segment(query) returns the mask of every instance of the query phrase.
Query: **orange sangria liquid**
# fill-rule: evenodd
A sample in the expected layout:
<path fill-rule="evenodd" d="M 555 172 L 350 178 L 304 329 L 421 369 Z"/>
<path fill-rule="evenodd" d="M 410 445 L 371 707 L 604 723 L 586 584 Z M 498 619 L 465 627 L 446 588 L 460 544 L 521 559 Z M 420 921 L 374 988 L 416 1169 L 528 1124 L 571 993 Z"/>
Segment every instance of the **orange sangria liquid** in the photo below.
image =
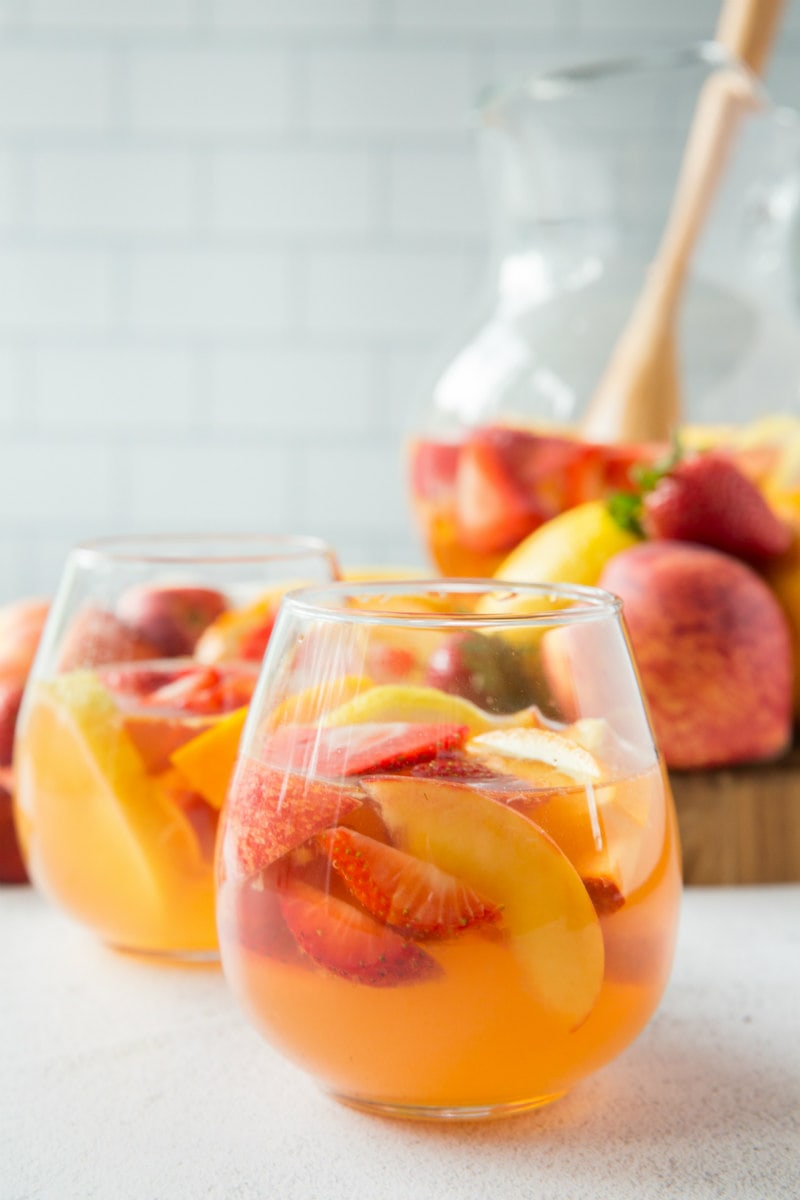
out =
<path fill-rule="evenodd" d="M 218 817 L 248 703 L 254 687 L 257 665 L 207 666 L 188 660 L 173 659 L 71 671 L 32 683 L 19 731 L 15 760 L 17 776 L 16 823 L 32 880 L 67 911 L 119 948 L 150 952 L 216 956 L 213 880 L 213 859 Z"/>
<path fill-rule="evenodd" d="M 534 711 L 471 726 L 456 721 L 367 720 L 381 709 L 377 693 L 390 691 L 397 708 L 424 702 L 430 716 L 436 689 L 375 689 L 348 706 L 365 717 L 364 723 L 285 724 L 256 740 L 256 752 L 239 760 L 224 815 L 219 851 L 218 923 L 224 972 L 243 1007 L 270 1042 L 345 1102 L 402 1116 L 494 1116 L 543 1105 L 610 1060 L 645 1027 L 665 988 L 672 960 L 680 891 L 679 851 L 667 779 L 661 761 L 643 762 L 616 745 L 604 720 L 577 721 L 570 727 L 540 720 Z M 439 692 L 441 707 L 457 703 L 468 722 L 478 709 Z"/>

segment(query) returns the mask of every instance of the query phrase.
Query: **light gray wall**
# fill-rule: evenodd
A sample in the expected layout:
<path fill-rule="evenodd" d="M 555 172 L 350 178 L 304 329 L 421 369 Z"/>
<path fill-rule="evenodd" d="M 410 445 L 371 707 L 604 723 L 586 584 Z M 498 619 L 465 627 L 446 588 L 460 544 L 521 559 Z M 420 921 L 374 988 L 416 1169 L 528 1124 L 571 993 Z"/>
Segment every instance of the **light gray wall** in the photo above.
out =
<path fill-rule="evenodd" d="M 434 351 L 456 331 L 482 276 L 488 236 L 469 115 L 480 88 L 544 65 L 704 37 L 713 32 L 717 3 L 699 0 L 0 0 L 0 600 L 53 590 L 68 546 L 81 537 L 111 532 L 235 528 L 315 532 L 332 540 L 347 564 L 421 561 L 404 490 L 401 447 L 411 399 Z M 777 99 L 800 106 L 800 12 L 794 3 L 769 78 Z"/>

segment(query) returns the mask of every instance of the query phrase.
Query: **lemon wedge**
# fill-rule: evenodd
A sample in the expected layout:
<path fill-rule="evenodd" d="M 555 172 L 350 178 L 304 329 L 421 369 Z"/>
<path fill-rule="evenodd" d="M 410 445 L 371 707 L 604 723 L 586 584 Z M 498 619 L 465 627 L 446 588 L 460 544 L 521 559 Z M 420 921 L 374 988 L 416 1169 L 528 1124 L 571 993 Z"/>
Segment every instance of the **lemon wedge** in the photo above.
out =
<path fill-rule="evenodd" d="M 604 777 L 600 764 L 588 749 L 560 733 L 544 728 L 517 728 L 489 731 L 474 737 L 466 745 L 467 752 L 483 759 L 505 760 L 505 769 L 530 778 L 530 765 L 534 768 L 535 781 L 554 783 L 553 779 L 547 779 L 548 772 L 538 772 L 537 767 L 549 768 L 571 781 L 582 784 L 599 782 Z"/>
<path fill-rule="evenodd" d="M 538 723 L 539 715 L 535 708 L 526 709 L 516 713 L 499 715 L 489 713 L 462 697 L 426 685 L 378 685 L 359 693 L 327 715 L 321 722 L 329 727 L 367 722 L 404 721 L 422 722 L 443 721 L 466 725 L 471 736 L 514 727 L 529 727 Z"/>

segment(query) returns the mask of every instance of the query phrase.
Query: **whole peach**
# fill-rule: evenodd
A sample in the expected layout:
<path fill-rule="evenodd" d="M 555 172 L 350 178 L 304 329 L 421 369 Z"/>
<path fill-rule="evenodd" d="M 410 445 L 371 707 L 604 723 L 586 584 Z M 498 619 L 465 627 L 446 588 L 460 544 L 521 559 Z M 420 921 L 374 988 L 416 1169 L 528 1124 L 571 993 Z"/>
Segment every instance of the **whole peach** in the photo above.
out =
<path fill-rule="evenodd" d="M 712 767 L 776 757 L 787 749 L 791 738 L 793 669 L 791 639 L 786 617 L 771 590 L 752 568 L 724 553 L 691 543 L 666 540 L 643 543 L 621 552 L 607 563 L 599 584 L 623 599 L 623 611 L 658 740 L 668 765 L 677 768 Z"/>

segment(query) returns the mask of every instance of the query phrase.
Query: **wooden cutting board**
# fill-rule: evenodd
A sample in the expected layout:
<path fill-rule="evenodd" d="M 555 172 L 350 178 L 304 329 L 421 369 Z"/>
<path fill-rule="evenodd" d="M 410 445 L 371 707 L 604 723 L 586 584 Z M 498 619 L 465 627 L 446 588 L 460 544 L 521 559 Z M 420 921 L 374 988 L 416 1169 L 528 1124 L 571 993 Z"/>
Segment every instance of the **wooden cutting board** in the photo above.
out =
<path fill-rule="evenodd" d="M 778 762 L 716 770 L 670 772 L 682 844 L 684 880 L 687 884 L 712 885 L 733 885 L 800 881 L 800 750 L 800 745 Z"/>

